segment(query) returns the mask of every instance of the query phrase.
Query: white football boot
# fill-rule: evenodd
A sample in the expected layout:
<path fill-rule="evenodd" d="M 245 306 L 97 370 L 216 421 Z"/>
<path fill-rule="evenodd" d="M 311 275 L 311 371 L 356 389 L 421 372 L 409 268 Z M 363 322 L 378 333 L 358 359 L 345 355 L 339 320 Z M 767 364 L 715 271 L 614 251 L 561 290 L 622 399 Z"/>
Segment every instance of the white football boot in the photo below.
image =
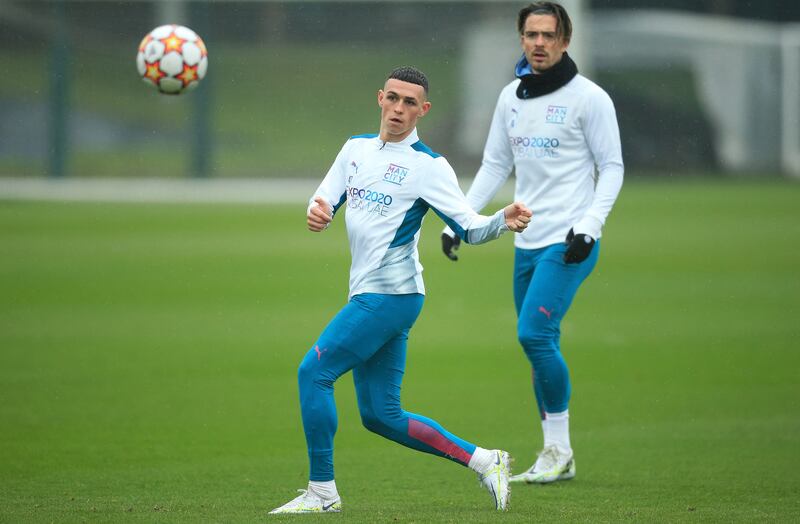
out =
<path fill-rule="evenodd" d="M 511 474 L 511 458 L 508 452 L 497 450 L 492 450 L 493 460 L 490 466 L 484 472 L 477 474 L 481 485 L 493 495 L 497 511 L 503 511 L 507 510 L 510 495 L 509 478 Z"/>
<path fill-rule="evenodd" d="M 556 445 L 551 445 L 546 447 L 540 452 L 534 465 L 526 471 L 522 473 L 511 477 L 510 482 L 515 483 L 519 482 L 543 484 L 563 480 L 568 480 L 574 478 L 576 473 L 575 461 L 571 450 L 568 452 L 562 452 Z"/>
<path fill-rule="evenodd" d="M 300 495 L 287 503 L 269 512 L 269 514 L 290 514 L 311 513 L 334 512 L 341 512 L 341 500 L 338 496 L 332 500 L 324 500 L 316 494 L 309 490 L 299 489 Z"/>

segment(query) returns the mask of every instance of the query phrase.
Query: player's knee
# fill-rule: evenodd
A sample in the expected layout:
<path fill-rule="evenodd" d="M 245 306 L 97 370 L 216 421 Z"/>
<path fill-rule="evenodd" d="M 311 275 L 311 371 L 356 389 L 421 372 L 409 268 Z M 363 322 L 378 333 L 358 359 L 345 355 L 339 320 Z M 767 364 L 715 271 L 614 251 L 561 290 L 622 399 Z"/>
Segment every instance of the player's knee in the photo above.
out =
<path fill-rule="evenodd" d="M 372 409 L 372 407 L 359 405 L 362 424 L 368 430 L 374 433 L 384 436 L 388 435 L 392 430 L 396 422 L 386 410 L 382 409 L 378 410 Z"/>
<path fill-rule="evenodd" d="M 302 384 L 312 382 L 314 373 L 313 366 L 305 358 L 300 364 L 298 368 L 298 382 Z"/>
<path fill-rule="evenodd" d="M 298 368 L 298 383 L 307 385 L 314 384 L 325 387 L 332 387 L 333 383 L 336 379 L 334 375 L 321 366 L 311 358 L 304 358 Z"/>
<path fill-rule="evenodd" d="M 526 350 L 537 351 L 548 351 L 554 347 L 555 335 L 547 330 L 541 329 L 534 326 L 519 326 L 517 335 L 520 343 Z"/>
<path fill-rule="evenodd" d="M 385 434 L 386 426 L 377 414 L 372 409 L 361 409 L 360 412 L 362 424 L 368 430 L 377 434 Z"/>
<path fill-rule="evenodd" d="M 536 367 L 544 364 L 552 358 L 558 353 L 558 349 L 555 335 L 547 330 L 533 329 L 529 327 L 523 327 L 518 330 L 518 339 L 526 355 L 533 366 Z"/>
<path fill-rule="evenodd" d="M 379 433 L 380 423 L 379 419 L 371 412 L 367 412 L 361 411 L 361 420 L 364 427 L 368 430 L 375 433 Z"/>

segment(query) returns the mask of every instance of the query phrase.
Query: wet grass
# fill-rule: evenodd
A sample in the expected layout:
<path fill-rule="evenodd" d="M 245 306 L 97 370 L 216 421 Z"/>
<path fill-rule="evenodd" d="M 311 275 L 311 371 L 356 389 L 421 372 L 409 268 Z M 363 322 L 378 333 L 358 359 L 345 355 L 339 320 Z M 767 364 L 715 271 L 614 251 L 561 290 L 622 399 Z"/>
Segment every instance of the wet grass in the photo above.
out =
<path fill-rule="evenodd" d="M 288 206 L 0 203 L 0 213 L 0 522 L 249 522 L 262 520 L 267 510 L 290 499 L 306 482 L 307 463 L 296 392 L 296 366 L 318 333 L 345 300 L 349 257 L 341 222 L 320 236 L 304 231 L 304 203 Z M 573 376 L 572 427 L 579 476 L 556 486 L 515 488 L 509 513 L 497 516 L 470 471 L 381 439 L 361 428 L 349 376 L 338 382 L 337 478 L 347 522 L 715 521 L 796 520 L 800 517 L 800 457 L 796 449 L 800 420 L 796 313 L 800 304 L 799 185 L 783 182 L 668 181 L 627 184 L 607 226 L 598 267 L 581 290 L 562 328 L 562 345 Z M 405 409 L 431 416 L 468 441 L 512 451 L 517 470 L 528 466 L 541 442 L 529 380 L 530 369 L 516 342 L 511 289 L 511 237 L 485 246 L 466 246 L 455 265 L 438 253 L 439 220 L 429 216 L 420 243 L 428 294 L 423 314 L 411 334 L 403 400 Z"/>

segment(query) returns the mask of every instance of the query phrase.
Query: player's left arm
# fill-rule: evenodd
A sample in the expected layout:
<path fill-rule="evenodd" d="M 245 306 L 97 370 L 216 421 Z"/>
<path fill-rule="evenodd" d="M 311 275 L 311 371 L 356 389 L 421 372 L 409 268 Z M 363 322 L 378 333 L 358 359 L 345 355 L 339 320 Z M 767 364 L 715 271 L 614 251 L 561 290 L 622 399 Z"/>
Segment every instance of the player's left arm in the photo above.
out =
<path fill-rule="evenodd" d="M 508 138 L 505 115 L 506 111 L 506 89 L 499 95 L 483 154 L 481 165 L 470 188 L 466 194 L 467 200 L 474 211 L 480 212 L 491 200 L 508 179 L 514 164 L 514 158 Z M 442 249 L 444 254 L 452 261 L 457 261 L 458 257 L 456 253 L 460 245 L 460 237 L 447 225 L 441 234 Z"/>
<path fill-rule="evenodd" d="M 480 244 L 497 238 L 506 231 L 522 232 L 530 221 L 532 213 L 523 203 L 515 202 L 498 211 L 491 216 L 480 215 L 473 210 L 459 186 L 454 172 L 443 156 L 432 161 L 432 172 L 421 181 L 420 195 L 431 207 L 438 216 L 464 241 L 471 244 Z"/>
<path fill-rule="evenodd" d="M 601 235 L 602 229 L 622 187 L 624 171 L 619 130 L 613 103 L 608 95 L 599 89 L 586 100 L 583 131 L 586 143 L 594 159 L 597 172 L 597 178 L 592 203 L 583 216 L 571 228 L 565 241 L 568 247 L 563 259 L 568 263 L 580 263 L 588 257 L 596 241 Z"/>

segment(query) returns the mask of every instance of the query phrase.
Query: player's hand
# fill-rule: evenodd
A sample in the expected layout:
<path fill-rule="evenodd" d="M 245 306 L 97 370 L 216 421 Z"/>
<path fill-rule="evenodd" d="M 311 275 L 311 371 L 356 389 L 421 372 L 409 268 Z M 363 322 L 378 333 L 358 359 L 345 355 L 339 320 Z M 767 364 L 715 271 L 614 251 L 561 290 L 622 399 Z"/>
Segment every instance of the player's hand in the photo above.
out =
<path fill-rule="evenodd" d="M 331 208 L 323 198 L 318 196 L 314 200 L 316 205 L 312 204 L 309 208 L 307 214 L 307 225 L 309 230 L 313 232 L 319 232 L 327 228 L 332 220 Z"/>
<path fill-rule="evenodd" d="M 568 264 L 573 263 L 579 263 L 584 261 L 592 251 L 595 241 L 591 236 L 584 234 L 579 234 L 575 235 L 572 228 L 569 231 L 565 241 L 567 248 L 563 258 L 564 262 Z"/>
<path fill-rule="evenodd" d="M 532 211 L 520 202 L 515 202 L 504 208 L 505 223 L 510 230 L 518 233 L 523 231 L 527 228 L 532 216 Z"/>
<path fill-rule="evenodd" d="M 442 245 L 442 249 L 444 253 L 449 259 L 453 261 L 457 261 L 458 257 L 455 252 L 459 249 L 461 241 L 460 237 L 458 235 L 450 236 L 446 233 L 442 233 L 441 238 Z"/>

